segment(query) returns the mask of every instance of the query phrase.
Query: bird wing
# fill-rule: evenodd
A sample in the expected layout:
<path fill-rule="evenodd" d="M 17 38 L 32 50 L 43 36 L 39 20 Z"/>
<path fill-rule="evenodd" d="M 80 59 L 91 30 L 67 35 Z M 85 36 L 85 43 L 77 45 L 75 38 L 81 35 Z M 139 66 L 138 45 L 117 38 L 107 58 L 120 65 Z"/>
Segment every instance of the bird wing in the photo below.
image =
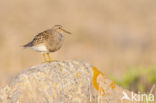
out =
<path fill-rule="evenodd" d="M 48 38 L 49 36 L 50 35 L 46 32 L 48 31 L 43 31 L 45 32 L 42 32 L 35 36 L 32 42 L 34 46 L 35 45 L 45 42 Z"/>

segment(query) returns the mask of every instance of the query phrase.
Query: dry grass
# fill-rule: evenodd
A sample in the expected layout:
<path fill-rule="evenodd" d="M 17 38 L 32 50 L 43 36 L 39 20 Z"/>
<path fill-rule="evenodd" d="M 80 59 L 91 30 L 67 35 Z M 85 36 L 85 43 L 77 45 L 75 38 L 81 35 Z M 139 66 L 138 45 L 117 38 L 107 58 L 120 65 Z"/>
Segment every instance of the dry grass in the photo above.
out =
<path fill-rule="evenodd" d="M 69 0 L 68 1 L 62 0 L 29 0 L 25 1 L 17 0 L 9 1 L 11 0 L 1 0 L 0 5 L 1 9 L 0 22 L 1 27 L 0 30 L 0 45 L 1 49 L 0 58 L 1 59 L 0 66 L 0 86 L 4 85 L 11 77 L 13 75 L 25 68 L 38 64 L 42 61 L 40 54 L 32 51 L 21 48 L 20 46 L 31 40 L 31 38 L 39 32 L 51 27 L 55 24 L 61 24 L 74 34 L 71 36 L 66 36 L 65 44 L 61 50 L 56 53 L 52 54 L 53 59 L 57 59 L 61 60 L 68 59 L 77 59 L 87 61 L 95 65 L 102 70 L 106 74 L 112 74 L 118 77 L 122 77 L 123 74 L 127 71 L 129 67 L 134 66 L 142 66 L 146 67 L 155 65 L 156 61 L 156 48 L 155 44 L 156 38 L 155 34 L 156 20 L 156 15 L 155 0 L 128 0 L 124 1 L 104 0 L 75 0 L 77 1 Z"/>

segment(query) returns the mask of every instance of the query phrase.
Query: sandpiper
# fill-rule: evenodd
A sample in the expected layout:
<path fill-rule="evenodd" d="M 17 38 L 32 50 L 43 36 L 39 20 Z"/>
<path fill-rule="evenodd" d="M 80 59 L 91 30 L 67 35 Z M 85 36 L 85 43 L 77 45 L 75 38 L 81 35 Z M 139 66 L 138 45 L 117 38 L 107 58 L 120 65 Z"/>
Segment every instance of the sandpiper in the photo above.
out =
<path fill-rule="evenodd" d="M 44 58 L 45 63 L 46 62 L 51 62 L 52 60 L 49 53 L 54 52 L 58 50 L 62 47 L 64 41 L 64 37 L 63 33 L 66 33 L 71 34 L 71 33 L 63 28 L 64 27 L 60 25 L 56 25 L 50 29 L 48 29 L 40 33 L 33 38 L 33 40 L 25 45 L 23 46 L 26 48 L 30 48 L 34 50 L 42 53 Z M 47 61 L 46 57 L 46 53 L 47 55 L 49 60 Z"/>

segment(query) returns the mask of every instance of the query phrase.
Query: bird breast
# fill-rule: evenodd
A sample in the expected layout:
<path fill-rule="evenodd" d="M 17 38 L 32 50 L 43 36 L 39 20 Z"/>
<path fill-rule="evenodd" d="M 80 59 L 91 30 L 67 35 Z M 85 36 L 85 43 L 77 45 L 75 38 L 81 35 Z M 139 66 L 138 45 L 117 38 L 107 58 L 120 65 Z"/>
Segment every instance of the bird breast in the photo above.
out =
<path fill-rule="evenodd" d="M 48 48 L 50 52 L 54 52 L 61 48 L 63 44 L 64 40 L 64 36 L 60 33 L 54 36 L 50 39 L 49 38 L 48 44 L 50 45 L 47 45 L 47 49 Z"/>

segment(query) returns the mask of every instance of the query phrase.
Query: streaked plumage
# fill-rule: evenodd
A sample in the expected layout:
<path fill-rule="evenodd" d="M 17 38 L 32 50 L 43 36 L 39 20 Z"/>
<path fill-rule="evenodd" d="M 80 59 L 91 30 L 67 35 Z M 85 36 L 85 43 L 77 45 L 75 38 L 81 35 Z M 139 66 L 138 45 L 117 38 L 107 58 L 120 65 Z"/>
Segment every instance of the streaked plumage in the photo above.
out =
<path fill-rule="evenodd" d="M 39 52 L 46 53 L 49 55 L 50 52 L 54 52 L 58 50 L 62 47 L 64 41 L 64 37 L 63 33 L 66 33 L 71 34 L 71 33 L 63 29 L 64 28 L 60 25 L 55 25 L 53 28 L 46 30 L 42 32 L 35 36 L 33 40 L 27 44 L 23 46 L 26 48 L 30 48 L 34 50 Z"/>

